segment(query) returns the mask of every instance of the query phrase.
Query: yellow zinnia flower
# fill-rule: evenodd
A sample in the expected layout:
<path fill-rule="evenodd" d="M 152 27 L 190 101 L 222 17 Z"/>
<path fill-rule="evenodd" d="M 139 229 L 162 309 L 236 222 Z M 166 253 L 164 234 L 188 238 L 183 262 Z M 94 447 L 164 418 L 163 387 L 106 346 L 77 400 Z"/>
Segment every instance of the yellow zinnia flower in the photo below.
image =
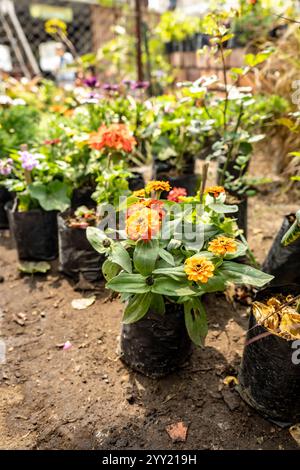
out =
<path fill-rule="evenodd" d="M 127 218 L 126 225 L 126 232 L 129 239 L 134 240 L 152 240 L 159 231 L 161 223 L 161 219 L 158 211 L 150 209 L 145 207 L 145 208 L 138 210 L 133 213 Z"/>
<path fill-rule="evenodd" d="M 187 275 L 189 280 L 204 283 L 208 283 L 209 278 L 213 277 L 215 268 L 214 264 L 210 261 L 204 257 L 200 255 L 196 255 L 190 258 L 185 261 L 185 265 L 184 270 Z"/>
<path fill-rule="evenodd" d="M 133 191 L 132 195 L 136 197 L 143 198 L 145 197 L 145 191 L 144 189 L 140 189 L 140 190 Z"/>
<path fill-rule="evenodd" d="M 225 191 L 224 187 L 220 186 L 211 186 L 213 187 L 209 187 L 205 190 L 205 194 L 209 194 L 213 196 L 215 198 L 217 198 L 220 194 L 225 193 Z"/>
<path fill-rule="evenodd" d="M 235 253 L 237 250 L 237 244 L 235 240 L 231 238 L 224 236 L 219 236 L 219 237 L 211 241 L 208 246 L 208 250 L 216 255 L 220 256 L 224 256 L 228 253 Z"/>
<path fill-rule="evenodd" d="M 146 186 L 145 190 L 147 193 L 151 193 L 153 191 L 162 192 L 160 191 L 165 191 L 169 192 L 171 189 L 170 183 L 167 181 L 150 181 Z"/>

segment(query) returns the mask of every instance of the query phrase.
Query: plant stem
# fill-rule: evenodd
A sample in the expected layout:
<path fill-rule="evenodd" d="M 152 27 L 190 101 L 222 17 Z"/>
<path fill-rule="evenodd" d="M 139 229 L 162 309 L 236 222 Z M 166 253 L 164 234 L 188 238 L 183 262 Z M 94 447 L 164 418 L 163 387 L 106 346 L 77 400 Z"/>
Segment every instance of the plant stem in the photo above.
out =
<path fill-rule="evenodd" d="M 226 63 L 225 58 L 223 45 L 221 42 L 220 44 L 221 59 L 222 61 L 223 73 L 225 92 L 225 99 L 223 115 L 224 123 L 223 122 L 224 128 L 224 132 L 228 131 L 227 130 L 227 120 L 228 100 L 229 93 L 228 92 L 228 88 Z"/>
<path fill-rule="evenodd" d="M 243 114 L 243 101 L 240 106 L 240 110 L 236 125 L 234 131 L 234 135 L 231 142 L 230 147 L 229 147 L 226 160 L 222 170 L 221 183 L 221 185 L 224 185 L 225 179 L 225 174 L 227 170 L 230 160 L 231 162 L 232 152 L 233 152 L 236 140 L 236 135 L 239 129 L 241 122 Z"/>
<path fill-rule="evenodd" d="M 202 203 L 203 199 L 203 197 L 207 180 L 209 166 L 209 162 L 205 162 L 203 166 L 202 175 L 201 185 L 200 194 L 200 203 Z"/>
<path fill-rule="evenodd" d="M 24 170 L 24 175 L 26 183 L 28 186 L 32 183 L 32 179 L 31 172 L 27 171 L 29 170 Z"/>

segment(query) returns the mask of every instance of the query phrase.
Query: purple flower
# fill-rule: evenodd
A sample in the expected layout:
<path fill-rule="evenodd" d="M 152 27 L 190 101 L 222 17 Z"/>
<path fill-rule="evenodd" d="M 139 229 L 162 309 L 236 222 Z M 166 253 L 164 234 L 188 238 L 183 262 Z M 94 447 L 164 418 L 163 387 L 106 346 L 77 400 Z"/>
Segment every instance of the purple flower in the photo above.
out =
<path fill-rule="evenodd" d="M 119 87 L 118 85 L 114 84 L 104 83 L 106 84 L 103 84 L 102 88 L 107 91 L 118 91 Z"/>
<path fill-rule="evenodd" d="M 99 83 L 97 77 L 93 76 L 92 76 L 83 80 L 83 83 L 87 86 L 91 88 L 99 87 Z"/>
<path fill-rule="evenodd" d="M 21 158 L 21 162 L 22 168 L 28 171 L 31 171 L 38 166 L 39 162 L 39 161 L 37 157 L 39 156 L 31 153 L 26 150 L 22 151 L 20 151 L 19 154 Z"/>
<path fill-rule="evenodd" d="M 10 158 L 8 158 L 3 161 L 0 161 L 0 174 L 4 176 L 8 176 L 12 171 L 13 167 L 13 160 Z"/>
<path fill-rule="evenodd" d="M 134 90 L 142 89 L 144 90 L 148 88 L 149 86 L 149 82 L 145 81 L 136 81 L 131 83 L 131 89 Z"/>

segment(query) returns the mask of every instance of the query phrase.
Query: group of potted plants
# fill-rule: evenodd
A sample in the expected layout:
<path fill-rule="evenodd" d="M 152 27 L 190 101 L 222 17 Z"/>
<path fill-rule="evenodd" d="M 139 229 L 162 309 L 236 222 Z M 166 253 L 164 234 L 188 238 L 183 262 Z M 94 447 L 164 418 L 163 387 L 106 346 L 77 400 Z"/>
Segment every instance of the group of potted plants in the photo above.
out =
<path fill-rule="evenodd" d="M 269 57 L 270 51 L 246 55 L 244 67 L 230 70 L 231 82 L 227 80 L 226 56 L 231 53 L 224 47 L 233 36 L 224 16 L 213 15 L 203 24 L 213 46 L 210 52 L 223 66 L 223 79 L 203 77 L 193 83 L 182 83 L 171 93 L 155 97 L 133 96 L 125 91 L 132 86 L 127 83 L 103 85 L 90 77 L 73 89 L 62 91 L 47 81 L 26 87 L 8 83 L 1 98 L 6 100 L 0 128 L 0 228 L 7 227 L 7 220 L 21 260 L 51 260 L 59 256 L 60 270 L 77 281 L 82 277 L 91 282 L 105 278 L 107 287 L 125 303 L 121 337 L 121 358 L 133 369 L 154 378 L 173 372 L 184 363 L 192 351 L 191 345 L 203 346 L 208 329 L 205 308 L 206 295 L 224 291 L 229 284 L 247 285 L 259 289 L 273 281 L 273 272 L 264 273 L 245 262 L 247 251 L 247 197 L 253 194 L 253 187 L 246 174 L 255 143 L 262 139 L 265 123 L 272 124 L 276 116 L 275 109 L 283 113 L 287 110 L 284 102 L 275 107 L 276 97 L 253 96 L 250 89 L 238 87 L 238 80 L 251 72 Z M 276 402 L 272 413 L 270 402 L 276 374 L 281 375 L 297 334 L 298 288 L 290 287 L 260 292 L 253 306 L 240 380 L 241 394 L 247 401 L 265 414 L 280 422 L 294 421 L 293 415 Z M 270 376 L 262 372 L 257 380 L 260 384 L 257 390 L 253 386 L 257 362 L 263 361 L 269 347 L 275 351 L 279 345 L 283 359 L 281 370 L 270 363 Z M 216 186 L 206 187 L 206 164 L 202 176 L 194 174 L 196 159 L 217 160 Z M 293 241 L 299 229 L 298 216 L 286 238 Z M 150 163 L 152 174 L 145 185 L 142 166 Z M 298 390 L 299 384 L 293 372 L 290 384 L 292 390 Z M 263 404 L 258 395 L 261 388 L 265 388 L 266 400 Z M 24 117 L 33 127 L 25 134 Z M 293 396 L 286 390 L 287 401 Z M 19 92 L 22 102 L 15 102 Z M 139 89 L 146 89 L 145 83 Z"/>

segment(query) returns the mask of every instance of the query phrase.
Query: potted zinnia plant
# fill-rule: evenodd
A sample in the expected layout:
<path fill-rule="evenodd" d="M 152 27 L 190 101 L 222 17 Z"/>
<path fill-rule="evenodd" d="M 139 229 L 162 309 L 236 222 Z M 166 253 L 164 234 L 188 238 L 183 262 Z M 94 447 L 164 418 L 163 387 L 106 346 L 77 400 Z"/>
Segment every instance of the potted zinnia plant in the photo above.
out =
<path fill-rule="evenodd" d="M 7 205 L 10 230 L 16 242 L 19 258 L 26 260 L 50 260 L 56 258 L 58 249 L 57 240 L 57 211 L 65 210 L 70 204 L 67 185 L 59 179 L 60 173 L 54 163 L 47 160 L 44 155 L 32 150 L 23 147 L 21 151 L 12 153 L 6 164 L 12 167 L 5 184 L 8 189 L 16 193 L 16 199 Z"/>
<path fill-rule="evenodd" d="M 121 295 L 121 299 L 125 304 L 121 337 L 121 357 L 131 368 L 152 377 L 159 377 L 176 370 L 187 358 L 191 351 L 191 341 L 199 346 L 203 344 L 207 331 L 207 322 L 203 299 L 204 294 L 224 291 L 228 283 L 247 284 L 260 288 L 273 278 L 257 269 L 232 261 L 246 252 L 247 246 L 236 237 L 237 229 L 235 221 L 224 214 L 236 211 L 237 207 L 230 207 L 225 204 L 226 195 L 224 191 L 212 196 L 210 189 L 201 192 L 198 197 L 190 198 L 178 197 L 179 202 L 161 199 L 161 193 L 171 191 L 170 183 L 163 181 L 150 181 L 142 192 L 133 194 L 118 206 L 116 230 L 109 228 L 105 230 L 93 227 L 87 229 L 88 239 L 97 251 L 107 257 L 102 269 L 107 282 L 106 287 Z"/>

